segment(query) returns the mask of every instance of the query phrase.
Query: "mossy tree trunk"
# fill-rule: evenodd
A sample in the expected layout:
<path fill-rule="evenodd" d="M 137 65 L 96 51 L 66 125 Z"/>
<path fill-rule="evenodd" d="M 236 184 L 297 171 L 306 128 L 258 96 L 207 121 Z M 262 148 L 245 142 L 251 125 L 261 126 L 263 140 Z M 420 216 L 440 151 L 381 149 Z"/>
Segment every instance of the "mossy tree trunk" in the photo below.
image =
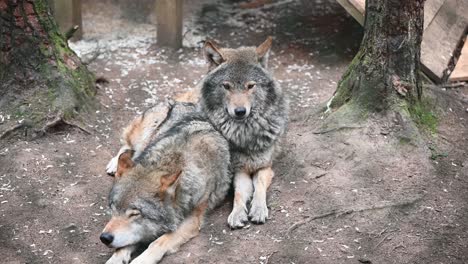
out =
<path fill-rule="evenodd" d="M 358 53 L 340 82 L 330 105 L 332 109 L 337 109 L 346 104 L 353 104 L 370 111 L 380 111 L 389 109 L 398 104 L 405 98 L 408 106 L 418 101 L 422 95 L 422 87 L 420 77 L 420 47 L 423 30 L 424 0 L 366 0 L 366 9 L 365 33 Z"/>
<path fill-rule="evenodd" d="M 59 118 L 67 120 L 79 112 L 91 108 L 94 103 L 93 99 L 95 92 L 94 77 L 76 55 L 68 46 L 66 39 L 61 35 L 55 22 L 51 15 L 47 0 L 0 0 L 0 119 L 0 136 L 13 127 L 29 128 L 26 131 L 39 131 L 52 120 Z"/>

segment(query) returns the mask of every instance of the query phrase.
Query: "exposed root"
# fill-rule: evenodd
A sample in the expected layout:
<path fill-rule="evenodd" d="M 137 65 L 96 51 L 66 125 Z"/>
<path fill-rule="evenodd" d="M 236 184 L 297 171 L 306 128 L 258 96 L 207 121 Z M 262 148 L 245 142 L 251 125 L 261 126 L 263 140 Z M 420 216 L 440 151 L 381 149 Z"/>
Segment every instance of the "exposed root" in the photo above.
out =
<path fill-rule="evenodd" d="M 373 206 L 367 207 L 356 208 L 346 209 L 334 209 L 329 212 L 314 216 L 308 216 L 303 220 L 295 223 L 288 228 L 286 235 L 289 239 L 291 233 L 297 228 L 314 220 L 320 219 L 335 215 L 337 217 L 354 213 L 374 210 L 378 210 L 387 208 L 396 207 L 402 207 L 411 205 L 421 200 L 423 197 L 419 197 L 412 200 L 396 203 L 381 202 L 381 203 Z"/>
<path fill-rule="evenodd" d="M 91 132 L 80 125 L 78 124 L 73 123 L 69 121 L 64 120 L 60 114 L 59 116 L 57 116 L 52 120 L 48 122 L 40 129 L 35 131 L 36 132 L 42 135 L 43 135 L 48 131 L 51 129 L 61 125 L 65 125 L 75 127 L 79 129 L 85 133 L 89 135 L 92 134 Z"/>
<path fill-rule="evenodd" d="M 20 129 L 27 126 L 26 125 L 25 123 L 21 123 L 19 124 L 18 124 L 10 128 L 5 131 L 0 135 L 0 139 L 3 139 L 7 137 L 15 131 Z"/>

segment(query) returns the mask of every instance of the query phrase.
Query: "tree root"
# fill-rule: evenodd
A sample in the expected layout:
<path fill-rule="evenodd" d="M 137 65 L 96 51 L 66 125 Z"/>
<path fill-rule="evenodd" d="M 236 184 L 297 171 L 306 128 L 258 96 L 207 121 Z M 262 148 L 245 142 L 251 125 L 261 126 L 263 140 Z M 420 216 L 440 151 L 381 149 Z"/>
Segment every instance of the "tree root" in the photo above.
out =
<path fill-rule="evenodd" d="M 36 132 L 42 135 L 44 135 L 49 130 L 63 124 L 69 126 L 75 127 L 79 129 L 85 133 L 89 135 L 93 134 L 88 130 L 81 126 L 81 125 L 67 121 L 60 115 L 58 115 L 52 120 L 48 122 L 40 129 L 35 131 Z"/>
<path fill-rule="evenodd" d="M 297 228 L 314 220 L 320 219 L 335 215 L 337 217 L 354 213 L 374 210 L 378 210 L 387 208 L 398 207 L 402 207 L 412 205 L 422 199 L 422 197 L 417 197 L 415 199 L 398 203 L 393 203 L 383 202 L 379 204 L 367 207 L 356 208 L 346 209 L 334 209 L 329 212 L 313 216 L 308 216 L 303 220 L 295 223 L 288 228 L 286 235 L 287 238 L 290 238 L 290 234 Z"/>
<path fill-rule="evenodd" d="M 7 137 L 12 133 L 17 130 L 18 130 L 27 126 L 25 123 L 21 123 L 19 124 L 18 124 L 10 128 L 5 131 L 0 135 L 0 139 L 3 139 Z"/>

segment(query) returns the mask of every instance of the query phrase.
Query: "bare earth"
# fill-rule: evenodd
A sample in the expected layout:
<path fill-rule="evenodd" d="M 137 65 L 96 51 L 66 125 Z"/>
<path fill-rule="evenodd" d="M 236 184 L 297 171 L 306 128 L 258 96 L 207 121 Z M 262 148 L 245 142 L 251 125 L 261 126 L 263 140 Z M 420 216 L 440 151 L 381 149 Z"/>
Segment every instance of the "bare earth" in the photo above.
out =
<path fill-rule="evenodd" d="M 420 147 L 400 141 L 394 136 L 401 128 L 393 116 L 377 119 L 371 116 L 366 124 L 344 124 L 348 127 L 330 131 L 320 129 L 323 103 L 331 97 L 341 75 L 357 50 L 363 31 L 334 0 L 273 1 L 259 9 L 240 9 L 234 1 L 185 1 L 185 49 L 173 51 L 156 46 L 155 29 L 151 24 L 138 24 L 123 17 L 115 1 L 84 1 L 85 40 L 71 45 L 86 62 L 99 49 L 99 55 L 90 65 L 91 71 L 110 80 L 98 90 L 99 109 L 83 122 L 90 135 L 74 128 L 56 131 L 31 142 L 21 141 L 0 142 L 0 255 L 3 263 L 104 263 L 112 252 L 99 242 L 99 234 L 108 219 L 106 197 L 113 180 L 104 173 L 105 164 L 118 151 L 120 130 L 130 119 L 154 103 L 194 87 L 206 71 L 199 41 L 208 37 L 230 47 L 259 44 L 269 35 L 276 37 L 270 66 L 291 99 L 291 121 L 282 156 L 275 164 L 276 177 L 269 192 L 270 220 L 264 225 L 250 225 L 240 230 L 229 230 L 226 221 L 232 205 L 229 199 L 209 215 L 200 235 L 181 248 L 179 252 L 165 258 L 164 263 L 466 263 L 468 258 L 468 111 L 468 90 L 433 88 L 441 117 L 437 134 L 425 133 L 425 147 Z"/>

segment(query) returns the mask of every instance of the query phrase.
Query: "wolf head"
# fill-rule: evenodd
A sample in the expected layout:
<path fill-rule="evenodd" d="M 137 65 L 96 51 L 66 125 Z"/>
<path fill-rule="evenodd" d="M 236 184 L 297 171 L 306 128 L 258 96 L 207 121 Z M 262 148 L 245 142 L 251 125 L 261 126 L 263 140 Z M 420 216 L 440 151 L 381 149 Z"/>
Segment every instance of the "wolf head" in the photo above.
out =
<path fill-rule="evenodd" d="M 174 214 L 174 210 L 171 204 L 169 195 L 174 192 L 177 180 L 182 171 L 172 168 L 166 168 L 163 170 L 154 170 L 154 168 L 145 168 L 140 165 L 135 165 L 131 159 L 131 152 L 125 152 L 119 156 L 119 166 L 115 181 L 109 196 L 109 205 L 112 215 L 112 217 L 105 227 L 100 237 L 101 241 L 106 245 L 113 248 L 118 248 L 141 243 L 148 243 L 167 232 L 175 230 L 177 223 Z"/>
<path fill-rule="evenodd" d="M 267 90 L 272 88 L 272 80 L 267 71 L 268 54 L 271 47 L 272 41 L 271 36 L 263 43 L 257 47 L 243 47 L 236 49 L 222 49 L 208 41 L 205 44 L 205 56 L 209 64 L 210 71 L 202 89 L 202 94 L 205 93 L 206 104 L 210 108 L 216 108 L 223 107 L 226 112 L 232 119 L 241 121 L 249 116 L 254 107 L 260 109 L 262 105 L 254 105 L 260 102 L 264 102 L 268 93 Z"/>
<path fill-rule="evenodd" d="M 239 149 L 261 150 L 270 147 L 283 132 L 287 121 L 287 101 L 284 97 L 281 89 L 268 72 L 268 56 L 272 43 L 271 37 L 257 47 L 243 47 L 235 49 L 227 49 L 219 48 L 211 42 L 205 42 L 205 56 L 210 65 L 209 71 L 202 84 L 200 106 L 215 127 L 233 144 Z"/>

